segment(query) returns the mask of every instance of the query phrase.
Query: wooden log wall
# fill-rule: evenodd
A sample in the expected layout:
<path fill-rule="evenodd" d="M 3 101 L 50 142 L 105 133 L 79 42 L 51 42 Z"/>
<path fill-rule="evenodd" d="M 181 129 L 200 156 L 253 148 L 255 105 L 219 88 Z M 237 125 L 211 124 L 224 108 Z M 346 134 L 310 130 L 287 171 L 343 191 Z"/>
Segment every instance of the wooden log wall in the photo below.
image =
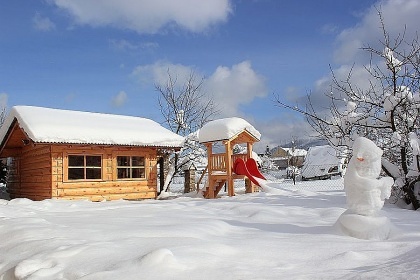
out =
<path fill-rule="evenodd" d="M 50 198 L 77 199 L 88 199 L 94 201 L 125 199 L 135 200 L 139 199 L 156 198 L 157 194 L 157 148 L 84 145 L 57 145 L 37 144 L 23 147 L 19 156 L 9 159 L 9 171 L 7 188 L 11 198 L 25 197 L 34 200 L 40 200 Z M 67 180 L 68 157 L 69 154 L 80 155 L 102 155 L 102 180 Z M 145 179 L 130 179 L 118 180 L 117 175 L 117 156 L 141 156 L 145 158 Z"/>
<path fill-rule="evenodd" d="M 129 147 L 103 146 L 95 146 L 61 145 L 52 147 L 52 171 L 53 177 L 52 188 L 52 196 L 57 198 L 72 199 L 88 199 L 94 201 L 125 199 L 134 200 L 139 199 L 156 198 L 157 194 L 157 152 L 156 148 Z M 84 155 L 102 155 L 102 180 L 90 180 L 86 181 L 70 180 L 67 179 L 67 158 L 69 154 Z M 117 156 L 141 156 L 145 158 L 145 169 L 146 179 L 130 179 L 118 180 L 117 175 Z"/>
<path fill-rule="evenodd" d="M 19 157 L 13 158 L 9 167 L 9 175 L 7 188 L 11 198 L 19 198 L 23 197 L 35 200 L 40 200 L 52 197 L 51 184 L 52 181 L 51 176 L 51 167 L 50 146 L 46 145 L 39 145 L 35 146 L 29 145 L 22 148 L 22 152 Z"/>

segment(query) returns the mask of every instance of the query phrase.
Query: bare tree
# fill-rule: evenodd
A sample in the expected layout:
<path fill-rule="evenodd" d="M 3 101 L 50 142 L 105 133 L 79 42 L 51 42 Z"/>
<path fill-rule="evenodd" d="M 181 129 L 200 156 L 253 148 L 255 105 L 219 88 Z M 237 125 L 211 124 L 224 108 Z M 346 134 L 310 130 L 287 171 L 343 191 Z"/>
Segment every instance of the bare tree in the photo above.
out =
<path fill-rule="evenodd" d="M 198 129 L 202 127 L 207 122 L 211 120 L 218 112 L 212 98 L 209 97 L 203 90 L 204 77 L 198 78 L 194 72 L 191 72 L 185 81 L 180 81 L 176 75 L 171 74 L 168 69 L 168 78 L 166 83 L 155 84 L 155 88 L 159 95 L 158 98 L 159 107 L 165 123 L 170 130 L 182 136 L 186 136 L 186 140 L 180 153 L 175 154 L 172 165 L 174 170 L 169 175 L 170 179 L 175 174 L 182 170 L 183 166 L 193 161 L 204 154 L 205 156 L 205 151 L 200 147 L 196 133 Z M 171 179 L 166 184 L 166 189 L 168 189 Z"/>
<path fill-rule="evenodd" d="M 0 109 L 0 128 L 2 127 L 5 121 L 7 114 L 7 108 L 4 104 Z"/>
<path fill-rule="evenodd" d="M 275 101 L 277 105 L 294 110 L 304 115 L 309 123 L 315 131 L 329 141 L 332 146 L 348 148 L 356 136 L 365 136 L 376 142 L 384 151 L 383 170 L 395 179 L 398 187 L 407 203 L 412 203 L 415 209 L 420 208 L 419 197 L 413 190 L 413 182 L 419 181 L 419 178 L 410 178 L 409 166 L 413 163 L 412 150 L 409 134 L 414 131 L 418 136 L 420 100 L 419 96 L 420 82 L 420 47 L 417 35 L 412 41 L 405 41 L 405 31 L 392 39 L 385 27 L 384 20 L 380 11 L 378 10 L 383 36 L 380 49 L 367 46 L 361 48 L 370 55 L 370 63 L 364 67 L 368 83 L 367 87 L 359 86 L 352 81 L 354 65 L 344 79 L 338 78 L 332 69 L 332 82 L 330 90 L 325 94 L 331 102 L 326 114 L 315 108 L 311 99 L 311 95 L 308 95 L 308 104 L 303 108 L 290 105 L 282 102 L 278 95 Z"/>
<path fill-rule="evenodd" d="M 203 90 L 203 86 L 204 78 L 198 78 L 194 72 L 191 72 L 185 81 L 178 82 L 178 76 L 174 76 L 168 71 L 168 78 L 165 84 L 155 84 L 155 88 L 159 95 L 158 100 L 161 112 L 165 122 L 172 132 L 185 136 L 196 131 L 212 118 L 217 112 L 214 102 Z"/>

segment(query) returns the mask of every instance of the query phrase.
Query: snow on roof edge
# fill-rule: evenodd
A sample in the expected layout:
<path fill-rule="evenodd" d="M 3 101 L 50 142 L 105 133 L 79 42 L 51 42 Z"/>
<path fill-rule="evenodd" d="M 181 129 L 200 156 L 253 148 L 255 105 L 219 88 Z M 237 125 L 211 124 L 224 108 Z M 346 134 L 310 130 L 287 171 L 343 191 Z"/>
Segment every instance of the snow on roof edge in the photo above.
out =
<path fill-rule="evenodd" d="M 253 127 L 250 123 L 245 120 L 241 118 L 235 117 L 229 118 L 224 118 L 211 121 L 205 124 L 199 131 L 199 140 L 201 143 L 219 141 L 226 140 L 230 139 L 239 133 L 245 130 L 258 140 L 260 140 L 261 136 L 260 132 Z"/>
<path fill-rule="evenodd" d="M 182 146 L 169 145 L 165 145 L 145 144 L 134 144 L 136 143 L 130 144 L 119 144 L 115 143 L 97 142 L 72 142 L 70 141 L 66 142 L 40 141 L 33 141 L 34 143 L 39 144 L 53 144 L 74 145 L 82 145 L 80 144 L 87 145 L 97 145 L 116 146 L 120 146 L 141 147 L 147 147 L 168 148 L 181 148 Z"/>
<path fill-rule="evenodd" d="M 11 109 L 3 125 L 0 129 L 0 141 L 4 145 L 5 138 L 15 118 L 19 125 L 33 142 L 38 143 L 73 144 L 87 144 L 129 146 L 160 147 L 165 148 L 181 148 L 185 138 L 174 133 L 152 120 L 144 118 L 130 116 L 67 110 L 30 106 L 14 106 Z"/>

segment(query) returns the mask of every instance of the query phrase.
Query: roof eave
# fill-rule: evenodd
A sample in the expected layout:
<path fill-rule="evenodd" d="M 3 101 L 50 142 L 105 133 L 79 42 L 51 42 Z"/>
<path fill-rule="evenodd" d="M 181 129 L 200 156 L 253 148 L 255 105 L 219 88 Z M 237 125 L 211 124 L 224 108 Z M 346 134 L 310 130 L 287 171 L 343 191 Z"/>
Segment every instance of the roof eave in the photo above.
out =
<path fill-rule="evenodd" d="M 41 141 L 33 141 L 34 144 L 38 144 L 63 145 L 92 145 L 113 146 L 117 146 L 138 147 L 145 147 L 166 148 L 176 148 L 180 149 L 184 146 L 180 145 L 164 145 L 144 144 L 124 144 L 112 143 L 108 143 L 100 142 L 102 143 L 96 142 L 98 143 L 92 142 L 73 142 L 69 141 L 67 142 Z"/>

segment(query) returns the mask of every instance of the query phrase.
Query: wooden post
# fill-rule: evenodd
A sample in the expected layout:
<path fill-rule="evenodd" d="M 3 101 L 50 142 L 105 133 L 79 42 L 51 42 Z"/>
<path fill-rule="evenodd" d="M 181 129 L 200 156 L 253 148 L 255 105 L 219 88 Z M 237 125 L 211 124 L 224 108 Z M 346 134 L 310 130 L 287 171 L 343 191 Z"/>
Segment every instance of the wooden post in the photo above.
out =
<path fill-rule="evenodd" d="M 252 153 L 253 147 L 252 143 L 248 142 L 247 143 L 247 156 L 248 158 L 252 158 Z"/>
<path fill-rule="evenodd" d="M 235 195 L 234 190 L 234 183 L 232 175 L 232 153 L 233 153 L 230 140 L 225 143 L 226 153 L 226 164 L 227 182 L 228 192 L 228 196 L 233 196 Z"/>
<path fill-rule="evenodd" d="M 254 187 L 252 182 L 247 178 L 245 178 L 245 193 L 253 193 Z"/>
<path fill-rule="evenodd" d="M 247 178 L 245 178 L 245 193 L 253 193 L 255 191 L 256 187 L 254 183 Z M 252 143 L 248 142 L 247 143 L 247 159 L 252 158 L 252 147 L 253 149 Z"/>
<path fill-rule="evenodd" d="M 213 179 L 212 175 L 213 171 L 212 156 L 212 143 L 207 143 L 206 145 L 207 149 L 208 165 L 208 193 L 207 197 L 211 199 L 211 198 L 215 198 L 214 193 L 214 187 L 215 182 Z"/>

